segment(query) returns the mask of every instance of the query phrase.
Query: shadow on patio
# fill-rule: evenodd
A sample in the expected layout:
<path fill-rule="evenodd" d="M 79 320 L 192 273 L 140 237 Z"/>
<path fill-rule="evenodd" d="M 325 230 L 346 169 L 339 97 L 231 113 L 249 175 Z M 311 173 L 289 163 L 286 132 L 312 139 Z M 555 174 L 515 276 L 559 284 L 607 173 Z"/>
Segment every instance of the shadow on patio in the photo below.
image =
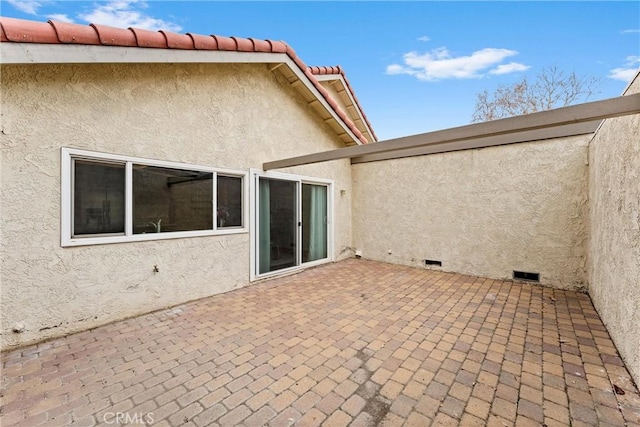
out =
<path fill-rule="evenodd" d="M 586 294 L 507 282 L 351 259 L 102 327 L 3 354 L 2 390 L 3 398 L 1 425 L 115 425 L 125 423 L 155 425 L 277 425 L 412 425 L 620 425 L 640 423 L 640 397 L 609 336 Z"/>

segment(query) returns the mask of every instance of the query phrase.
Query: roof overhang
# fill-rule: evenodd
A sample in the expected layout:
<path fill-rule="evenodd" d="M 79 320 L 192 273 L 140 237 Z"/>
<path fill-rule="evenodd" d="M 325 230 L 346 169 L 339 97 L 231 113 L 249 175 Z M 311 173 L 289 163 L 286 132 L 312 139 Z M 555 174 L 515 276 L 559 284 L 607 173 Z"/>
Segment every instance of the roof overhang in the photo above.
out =
<path fill-rule="evenodd" d="M 315 74 L 316 79 L 321 82 L 325 82 L 334 88 L 345 106 L 348 113 L 357 127 L 369 141 L 376 141 L 375 135 L 361 109 L 356 99 L 354 98 L 353 93 L 344 77 L 340 74 Z"/>
<path fill-rule="evenodd" d="M 352 147 L 268 162 L 263 165 L 263 170 L 269 170 L 348 158 L 355 163 L 446 152 L 480 148 L 575 135 L 595 132 L 599 122 L 604 119 L 640 113 L 640 93 L 524 115 L 415 135 L 379 142 L 375 144 Z"/>
<path fill-rule="evenodd" d="M 214 50 L 191 50 L 93 45 L 2 42 L 0 46 L 0 63 L 5 64 L 97 64 L 174 63 L 196 63 L 215 64 L 222 63 L 251 64 L 266 64 L 272 72 L 281 74 L 290 85 L 302 95 L 306 103 L 320 115 L 321 119 L 335 131 L 342 142 L 349 146 L 363 144 L 361 140 L 345 122 L 295 61 L 287 53 L 253 52 Z"/>

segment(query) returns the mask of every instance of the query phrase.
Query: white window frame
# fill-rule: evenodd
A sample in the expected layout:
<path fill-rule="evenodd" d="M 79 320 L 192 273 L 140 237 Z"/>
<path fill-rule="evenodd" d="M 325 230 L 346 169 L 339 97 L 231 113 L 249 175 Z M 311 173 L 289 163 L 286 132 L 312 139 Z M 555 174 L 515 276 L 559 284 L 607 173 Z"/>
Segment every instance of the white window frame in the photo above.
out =
<path fill-rule="evenodd" d="M 61 246 L 67 247 L 171 239 L 249 233 L 249 176 L 247 172 L 236 170 L 209 167 L 201 165 L 164 161 L 69 148 L 62 148 L 61 153 Z M 212 230 L 202 230 L 167 232 L 159 233 L 133 234 L 133 192 L 132 180 L 134 164 L 213 173 L 213 202 L 212 206 L 213 226 Z M 74 159 L 114 163 L 123 163 L 125 167 L 125 234 L 117 234 L 93 235 L 85 237 L 73 237 L 73 163 Z M 239 227 L 230 227 L 218 228 L 215 216 L 217 209 L 217 175 L 242 178 L 243 182 L 242 207 L 243 226 Z"/>
<path fill-rule="evenodd" d="M 257 169 L 250 169 L 250 176 L 250 233 L 251 237 L 250 254 L 250 281 L 254 281 L 292 273 L 311 267 L 328 263 L 335 261 L 334 246 L 334 223 L 335 219 L 334 200 L 334 180 L 280 172 L 264 171 Z M 298 217 L 302 212 L 302 203 L 301 196 L 302 184 L 327 185 L 327 258 L 303 263 L 299 259 L 299 264 L 295 266 L 260 274 L 258 266 L 258 238 L 259 234 L 258 219 L 258 207 L 257 203 L 259 178 L 276 179 L 297 182 L 297 221 L 302 220 Z M 297 247 L 301 248 L 301 232 L 297 232 Z"/>

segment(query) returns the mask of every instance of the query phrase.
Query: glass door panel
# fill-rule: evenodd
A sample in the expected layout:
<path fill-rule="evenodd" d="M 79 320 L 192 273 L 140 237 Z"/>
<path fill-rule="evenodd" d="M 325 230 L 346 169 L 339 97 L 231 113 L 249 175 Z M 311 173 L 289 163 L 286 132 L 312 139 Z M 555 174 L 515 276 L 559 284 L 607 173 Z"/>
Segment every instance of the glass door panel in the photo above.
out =
<path fill-rule="evenodd" d="M 309 262 L 327 258 L 327 186 L 322 185 L 302 184 L 302 263 Z"/>
<path fill-rule="evenodd" d="M 291 181 L 271 179 L 260 177 L 258 193 L 259 263 L 259 274 L 266 273 L 291 267 L 298 265 L 297 230 L 298 219 L 297 210 L 297 181 Z"/>

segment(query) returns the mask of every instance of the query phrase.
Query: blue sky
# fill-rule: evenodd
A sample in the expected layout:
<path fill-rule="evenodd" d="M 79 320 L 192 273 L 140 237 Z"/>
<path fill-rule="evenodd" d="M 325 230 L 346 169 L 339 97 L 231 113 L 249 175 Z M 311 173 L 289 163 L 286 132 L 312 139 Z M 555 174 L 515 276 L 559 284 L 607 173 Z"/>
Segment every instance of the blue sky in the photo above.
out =
<path fill-rule="evenodd" d="M 640 1 L 575 2 L 536 1 L 532 2 L 370 2 L 292 2 L 143 1 L 139 0 L 96 1 L 1 0 L 1 16 L 43 21 L 54 19 L 85 24 L 92 22 L 107 25 L 282 40 L 291 45 L 307 65 L 342 65 L 368 117 L 381 140 L 467 124 L 471 121 L 477 93 L 513 83 L 526 75 L 532 78 L 545 67 L 555 66 L 564 72 L 599 78 L 598 92 L 591 100 L 619 96 L 640 65 Z"/>

